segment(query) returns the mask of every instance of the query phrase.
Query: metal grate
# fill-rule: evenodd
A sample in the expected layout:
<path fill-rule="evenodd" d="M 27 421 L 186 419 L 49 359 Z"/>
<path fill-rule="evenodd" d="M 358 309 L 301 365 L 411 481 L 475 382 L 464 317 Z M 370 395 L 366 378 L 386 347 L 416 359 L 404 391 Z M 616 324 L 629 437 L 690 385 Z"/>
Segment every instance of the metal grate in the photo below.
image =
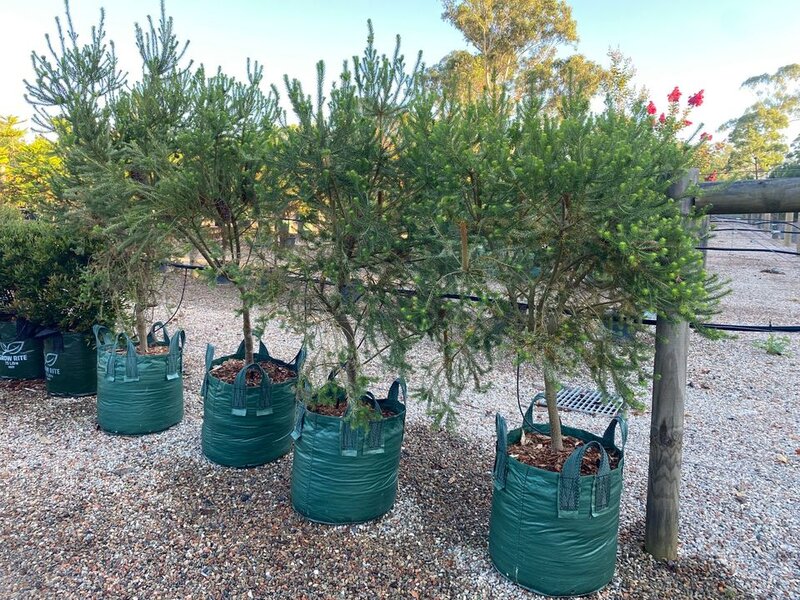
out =
<path fill-rule="evenodd" d="M 581 412 L 589 414 L 593 416 L 605 416 L 614 417 L 619 413 L 622 405 L 622 400 L 616 396 L 608 397 L 605 402 L 599 391 L 586 388 L 576 387 L 574 388 L 564 387 L 557 394 L 557 407 L 562 410 Z M 546 406 L 546 401 L 542 395 L 535 403 L 539 406 Z"/>

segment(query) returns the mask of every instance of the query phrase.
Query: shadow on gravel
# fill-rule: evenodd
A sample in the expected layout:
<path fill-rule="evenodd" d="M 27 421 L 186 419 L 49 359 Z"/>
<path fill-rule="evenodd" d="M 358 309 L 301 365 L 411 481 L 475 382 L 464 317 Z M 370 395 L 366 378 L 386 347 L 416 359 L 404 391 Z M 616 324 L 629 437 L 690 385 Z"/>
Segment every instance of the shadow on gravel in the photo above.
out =
<path fill-rule="evenodd" d="M 615 582 L 619 582 L 615 597 L 635 599 L 657 599 L 670 598 L 693 599 L 727 598 L 741 600 L 754 600 L 758 597 L 748 590 L 745 585 L 736 578 L 728 567 L 715 560 L 695 557 L 685 557 L 675 561 L 657 561 L 645 552 L 643 548 L 645 529 L 644 520 L 639 520 L 630 526 L 621 528 L 619 537 L 618 566 L 622 563 L 639 567 L 635 573 L 618 568 Z"/>

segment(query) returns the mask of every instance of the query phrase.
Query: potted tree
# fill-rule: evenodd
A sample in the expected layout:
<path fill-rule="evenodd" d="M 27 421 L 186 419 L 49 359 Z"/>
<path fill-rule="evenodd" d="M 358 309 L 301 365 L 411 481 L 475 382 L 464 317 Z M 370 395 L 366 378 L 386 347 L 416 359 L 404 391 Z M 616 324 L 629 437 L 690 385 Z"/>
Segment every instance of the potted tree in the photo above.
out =
<path fill-rule="evenodd" d="M 555 398 L 562 378 L 586 370 L 605 394 L 613 388 L 627 402 L 634 402 L 631 378 L 646 382 L 645 359 L 649 350 L 640 316 L 646 311 L 677 315 L 699 323 L 712 312 L 720 292 L 719 282 L 707 275 L 676 202 L 665 197 L 673 173 L 681 173 L 691 161 L 691 146 L 675 140 L 676 119 L 659 126 L 641 107 L 631 116 L 610 109 L 593 116 L 580 96 L 567 97 L 559 114 L 546 115 L 537 101 L 528 97 L 516 108 L 499 97 L 484 98 L 472 105 L 451 105 L 442 118 L 420 123 L 432 145 L 425 154 L 431 158 L 430 170 L 445 175 L 429 182 L 430 193 L 439 198 L 440 221 L 461 226 L 441 229 L 452 245 L 462 243 L 462 264 L 452 277 L 479 296 L 494 298 L 490 305 L 497 333 L 518 363 L 533 362 L 543 373 L 548 424 L 534 423 L 532 408 L 526 412 L 523 427 L 508 432 L 503 417 L 497 416 L 498 437 L 489 545 L 490 557 L 500 573 L 526 588 L 549 595 L 583 595 L 605 586 L 614 574 L 624 449 L 614 438 L 617 421 L 601 436 L 561 425 Z M 615 311 L 636 334 L 623 344 L 605 326 L 609 309 Z"/>
<path fill-rule="evenodd" d="M 185 90 L 188 100 L 186 119 L 176 139 L 177 151 L 168 146 L 151 149 L 151 163 L 157 165 L 157 180 L 153 186 L 141 186 L 148 219 L 153 215 L 172 224 L 178 238 L 190 244 L 207 263 L 206 273 L 211 281 L 221 278 L 232 283 L 239 295 L 243 342 L 238 351 L 214 359 L 214 346 L 207 346 L 206 371 L 203 387 L 204 409 L 202 444 L 204 454 L 216 463 L 239 467 L 261 465 L 285 454 L 292 448 L 290 435 L 294 422 L 295 385 L 304 354 L 301 349 L 290 364 L 272 357 L 263 342 L 254 348 L 253 310 L 256 303 L 269 299 L 271 286 L 263 286 L 274 261 L 270 251 L 278 238 L 275 215 L 283 213 L 283 196 L 272 192 L 277 179 L 267 163 L 277 138 L 278 102 L 276 93 L 262 94 L 262 67 L 248 64 L 248 81 L 240 82 L 220 72 L 208 78 L 201 67 Z"/>
<path fill-rule="evenodd" d="M 182 346 L 185 335 L 179 331 L 169 343 L 155 342 L 151 349 L 146 314 L 154 303 L 157 263 L 169 250 L 169 225 L 153 219 L 144 227 L 140 218 L 141 197 L 129 180 L 153 183 L 155 175 L 149 164 L 134 162 L 127 149 L 133 139 L 144 146 L 172 136 L 183 115 L 179 91 L 186 72 L 178 66 L 182 55 L 172 30 L 172 20 L 166 18 L 163 7 L 158 29 L 150 19 L 148 31 L 136 26 L 136 41 L 143 63 L 143 81 L 126 90 L 126 77 L 119 71 L 114 48 L 106 43 L 103 12 L 88 44 L 80 45 L 67 5 L 65 29 L 57 18 L 58 44 L 48 42 L 51 56 L 33 54 L 34 82 L 26 82 L 29 100 L 37 110 L 36 124 L 58 135 L 56 150 L 62 160 L 63 172 L 54 178 L 58 216 L 79 231 L 94 230 L 105 237 L 103 251 L 96 255 L 93 268 L 94 282 L 104 287 L 121 314 L 131 307 L 137 335 L 133 340 L 126 336 L 121 349 L 120 338 L 104 328 L 95 328 L 98 350 L 98 417 L 101 427 L 109 432 L 135 434 L 157 431 L 173 425 L 182 419 Z"/>
<path fill-rule="evenodd" d="M 408 370 L 407 353 L 424 329 L 422 304 L 417 297 L 394 293 L 413 280 L 412 266 L 422 249 L 412 243 L 416 225 L 410 208 L 415 198 L 403 187 L 399 160 L 405 148 L 399 127 L 418 84 L 419 62 L 409 71 L 397 45 L 393 56 L 379 55 L 373 44 L 372 24 L 364 54 L 346 65 L 328 100 L 323 94 L 325 68 L 322 62 L 317 65 L 318 87 L 315 101 L 306 96 L 299 82 L 285 77 L 289 99 L 298 124 L 286 128 L 276 167 L 284 174 L 281 192 L 304 209 L 297 213 L 304 230 L 303 240 L 279 254 L 289 292 L 284 318 L 305 337 L 310 356 L 299 388 L 300 404 L 296 426 L 292 478 L 292 503 L 295 510 L 310 520 L 328 523 L 366 522 L 387 512 L 394 503 L 405 418 L 405 383 L 401 377 L 393 383 L 385 397 L 377 398 L 368 390 L 372 382 L 365 367 L 380 357 L 385 367 L 403 373 Z"/>

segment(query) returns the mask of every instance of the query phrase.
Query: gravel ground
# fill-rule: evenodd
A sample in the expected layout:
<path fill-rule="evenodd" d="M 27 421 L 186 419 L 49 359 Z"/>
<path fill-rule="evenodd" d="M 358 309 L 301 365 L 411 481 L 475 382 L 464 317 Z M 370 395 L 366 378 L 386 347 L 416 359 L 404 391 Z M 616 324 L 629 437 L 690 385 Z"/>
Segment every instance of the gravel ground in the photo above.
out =
<path fill-rule="evenodd" d="M 422 407 L 410 402 L 397 505 L 386 517 L 365 525 L 332 527 L 309 523 L 293 513 L 289 500 L 291 457 L 251 470 L 222 468 L 207 461 L 200 452 L 202 405 L 199 395 L 205 342 L 213 340 L 220 353 L 234 350 L 239 340 L 235 293 L 228 287 L 210 289 L 192 279 L 175 321 L 188 331 L 185 385 L 186 419 L 168 432 L 140 437 L 109 436 L 96 428 L 94 399 L 49 398 L 40 382 L 0 382 L 0 598 L 537 598 L 499 577 L 488 562 L 487 545 L 495 410 L 519 423 L 511 369 L 498 366 L 490 393 L 463 397 L 458 431 L 453 435 L 431 430 Z M 632 416 L 622 507 L 617 573 L 609 586 L 592 599 L 800 598 L 800 511 L 796 503 L 800 480 L 799 336 L 791 336 L 789 356 L 773 356 L 754 346 L 765 334 L 744 334 L 718 343 L 691 336 L 683 473 L 679 560 L 668 563 L 655 562 L 643 552 L 649 418 L 647 413 Z M 800 260 L 789 255 L 720 253 L 709 255 L 709 268 L 732 279 L 734 292 L 727 298 L 718 322 L 800 324 Z M 300 341 L 273 321 L 264 336 L 276 356 L 291 361 Z M 713 246 L 777 246 L 767 235 L 719 233 Z M 598 432 L 607 424 L 601 419 L 570 412 L 564 422 Z M 180 296 L 182 274 L 167 275 L 166 297 L 174 302 Z M 526 396 L 542 386 L 535 373 L 524 373 Z M 155 316 L 163 318 L 172 313 L 168 304 Z"/>

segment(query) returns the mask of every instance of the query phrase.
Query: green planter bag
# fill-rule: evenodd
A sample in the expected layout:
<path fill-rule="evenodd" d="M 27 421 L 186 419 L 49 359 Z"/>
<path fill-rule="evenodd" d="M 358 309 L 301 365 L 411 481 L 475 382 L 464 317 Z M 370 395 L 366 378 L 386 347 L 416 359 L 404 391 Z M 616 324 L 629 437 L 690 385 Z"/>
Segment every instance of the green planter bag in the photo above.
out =
<path fill-rule="evenodd" d="M 399 401 L 398 396 L 401 390 L 405 403 L 407 394 L 405 381 L 400 377 L 392 385 L 385 400 L 374 400 L 378 407 L 393 411 L 394 415 L 370 423 L 368 430 L 350 427 L 345 418 L 322 415 L 308 410 L 302 404 L 298 405 L 297 418 L 292 436 L 295 440 L 293 460 L 291 497 L 294 509 L 309 520 L 329 524 L 342 524 L 362 522 L 378 518 L 392 508 L 396 497 L 399 462 L 405 422 L 405 404 Z"/>
<path fill-rule="evenodd" d="M 185 340 L 185 333 L 180 329 L 170 338 L 162 324 L 162 340 L 155 341 L 156 322 L 147 339 L 153 339 L 152 345 L 169 346 L 169 353 L 159 355 L 138 355 L 132 341 L 124 334 L 113 335 L 107 328 L 95 324 L 94 331 L 97 343 L 97 400 L 98 422 L 102 430 L 111 433 L 129 435 L 138 435 L 162 431 L 180 422 L 183 416 L 182 350 Z M 121 336 L 126 344 L 126 354 L 117 353 Z"/>
<path fill-rule="evenodd" d="M 551 472 L 523 464 L 507 454 L 507 446 L 520 440 L 522 428 L 507 432 L 505 419 L 498 414 L 496 418 L 497 436 L 493 497 L 489 535 L 489 551 L 492 562 L 500 573 L 520 586 L 537 593 L 552 596 L 586 595 L 600 589 L 611 581 L 615 569 L 624 459 L 623 449 L 627 435 L 627 424 L 621 416 L 615 417 L 601 438 L 578 428 L 562 427 L 563 434 L 576 437 L 587 442 L 571 454 L 560 473 Z M 580 476 L 580 465 L 585 450 L 592 446 L 598 448 L 602 458 L 597 476 Z M 546 424 L 533 424 L 530 407 L 525 419 L 525 430 L 549 435 L 550 427 Z M 617 469 L 610 470 L 606 449 L 619 451 L 620 459 Z M 615 446 L 615 429 L 619 423 L 622 441 L 620 447 Z"/>
<path fill-rule="evenodd" d="M 305 356 L 305 350 L 301 349 L 290 364 L 271 357 L 263 342 L 254 358 L 256 362 L 270 361 L 293 371 L 295 377 L 284 382 L 274 384 L 258 364 L 246 365 L 238 374 L 234 383 L 230 384 L 220 380 L 211 373 L 212 368 L 231 359 L 243 359 L 245 354 L 243 341 L 236 353 L 214 359 L 214 347 L 208 344 L 205 361 L 205 377 L 201 394 L 204 400 L 204 412 L 202 432 L 202 452 L 212 461 L 226 466 L 245 467 L 260 465 L 277 459 L 290 451 L 292 443 L 291 433 L 294 425 L 296 375 L 302 366 Z M 261 372 L 261 386 L 249 387 L 245 385 L 246 372 L 253 370 Z"/>
<path fill-rule="evenodd" d="M 90 335 L 77 333 L 60 333 L 56 332 L 43 337 L 44 355 L 44 367 L 47 391 L 52 395 L 76 397 L 94 395 L 97 389 L 97 357 L 94 341 Z"/>
<path fill-rule="evenodd" d="M 26 320 L 17 318 L 15 322 L 5 322 L 0 329 L 0 379 L 40 379 L 44 377 L 43 349 L 42 339 L 34 337 L 36 328 Z"/>

